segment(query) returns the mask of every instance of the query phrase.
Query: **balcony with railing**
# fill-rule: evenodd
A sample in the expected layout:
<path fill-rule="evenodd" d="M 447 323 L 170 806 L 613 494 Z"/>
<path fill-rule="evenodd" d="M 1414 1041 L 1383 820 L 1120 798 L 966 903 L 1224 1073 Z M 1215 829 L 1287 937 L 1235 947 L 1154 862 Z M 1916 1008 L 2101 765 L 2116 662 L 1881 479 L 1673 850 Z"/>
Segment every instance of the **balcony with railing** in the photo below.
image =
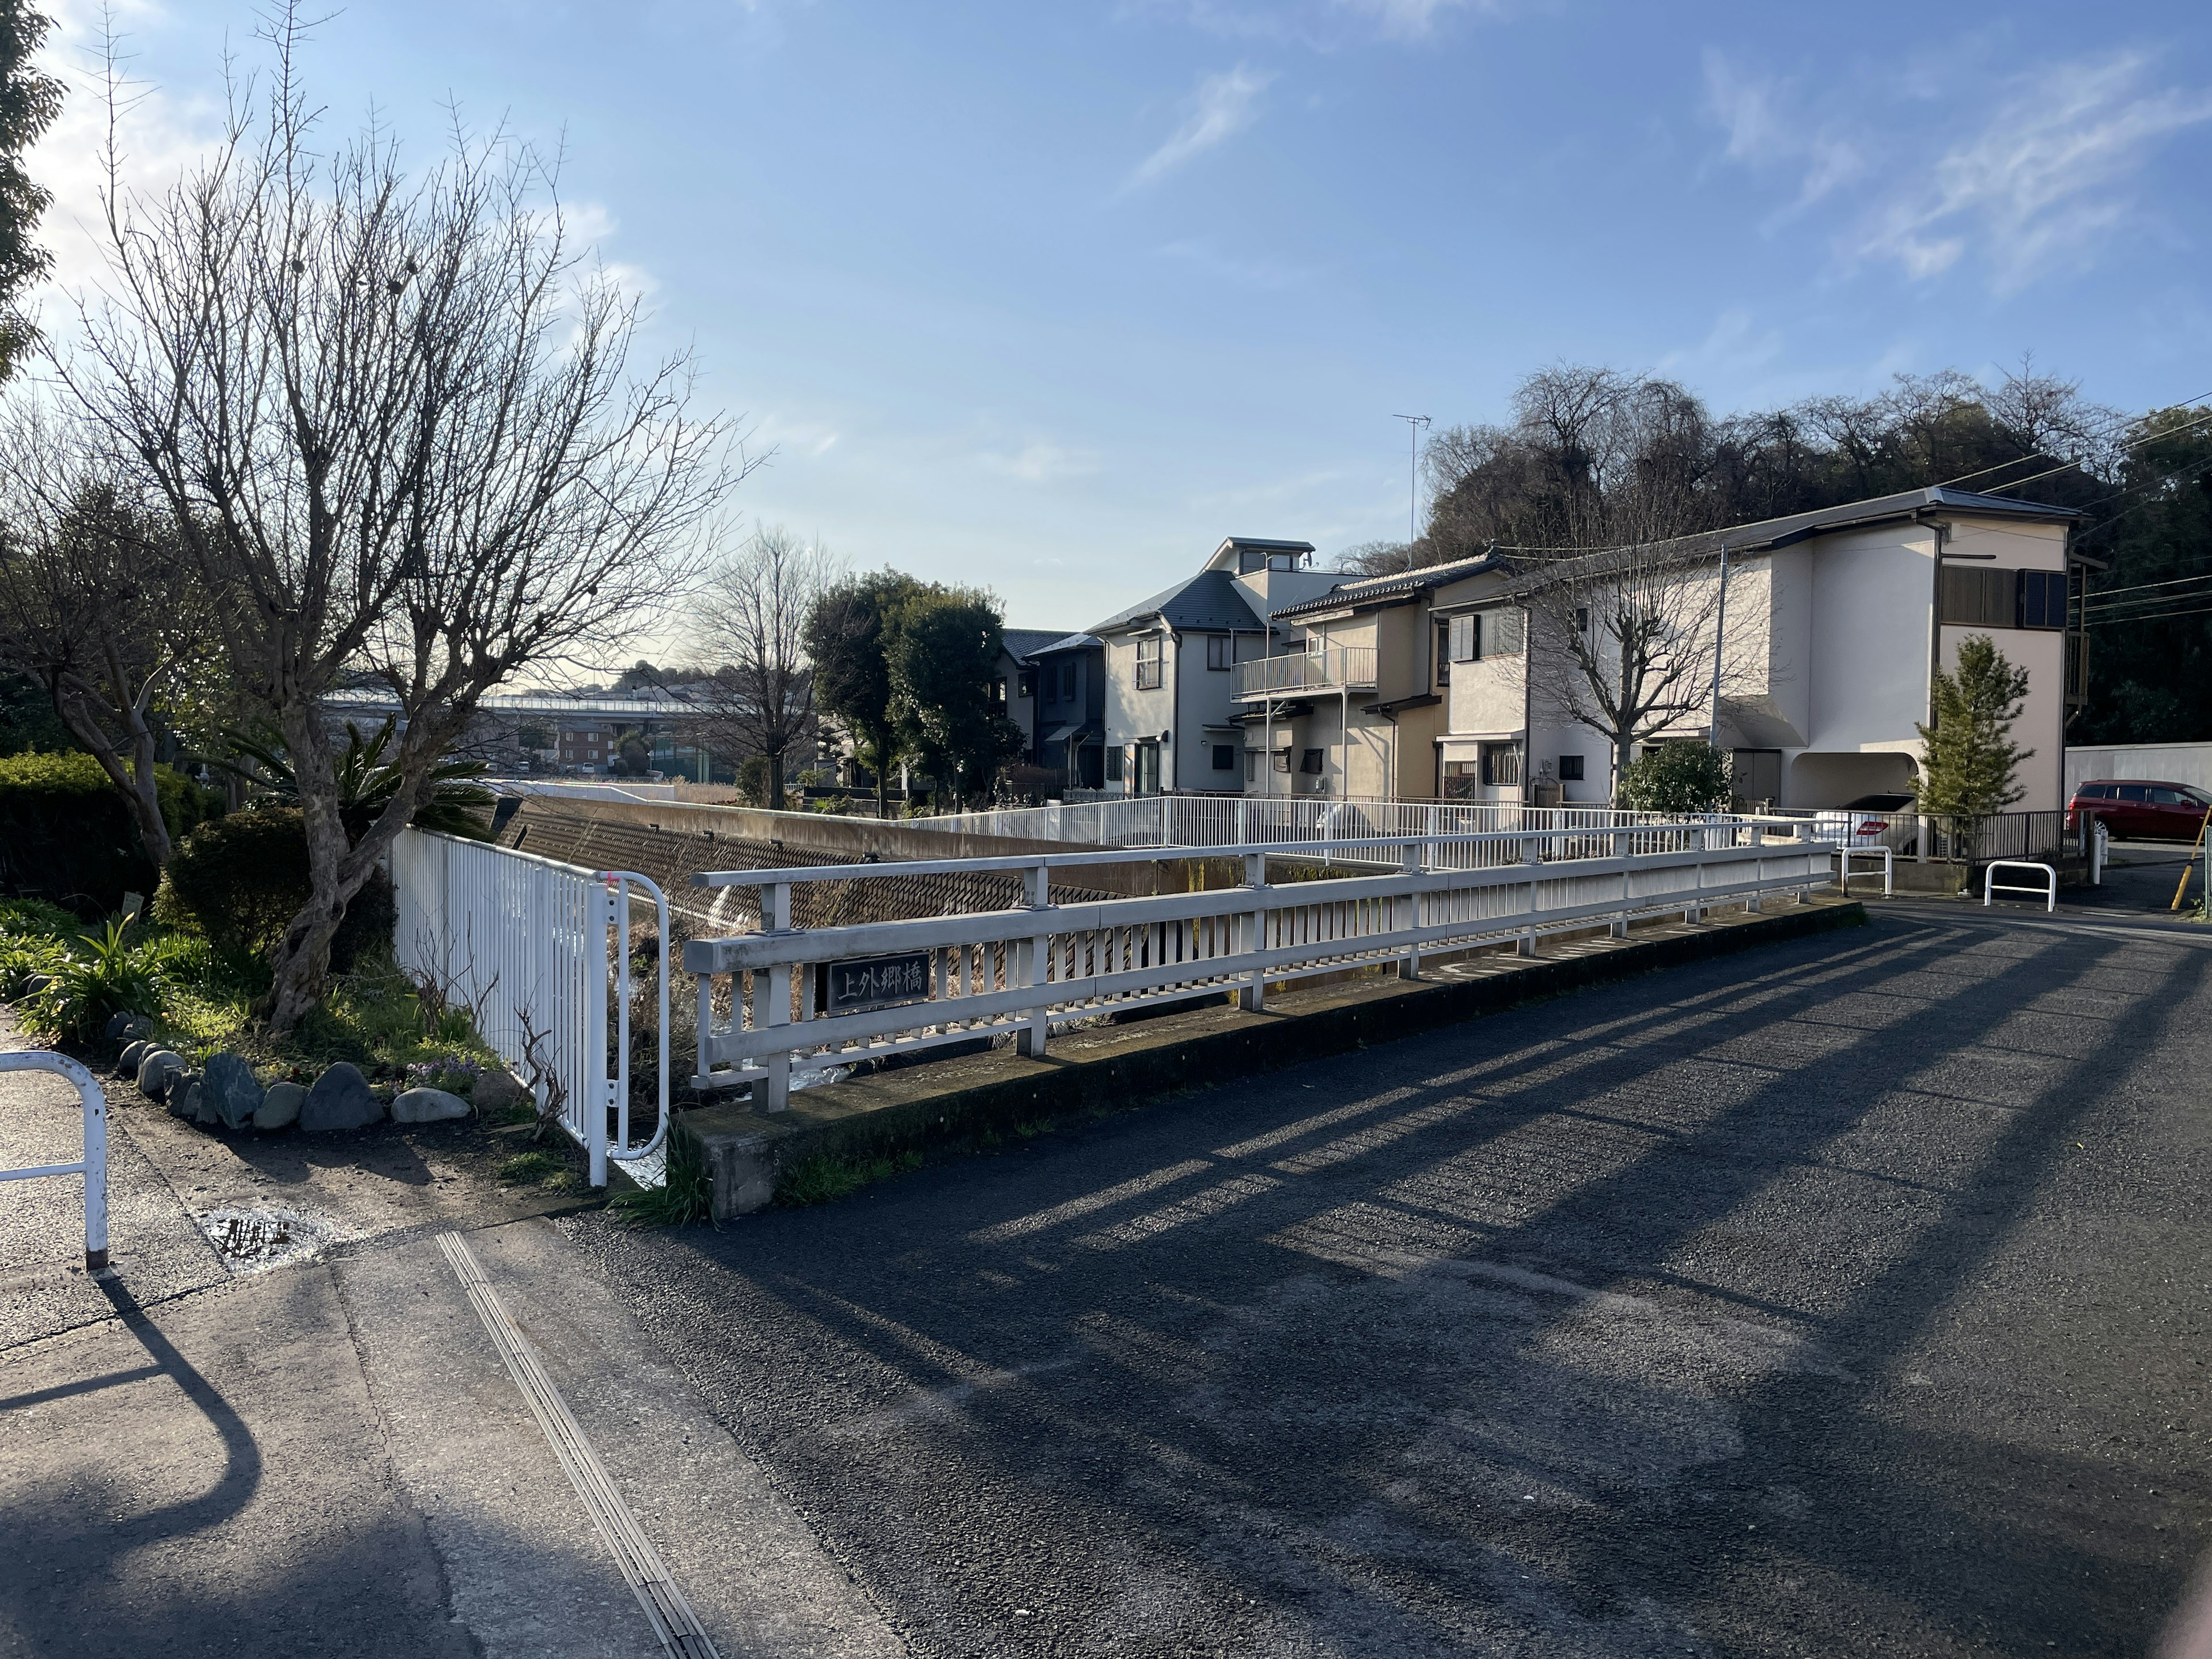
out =
<path fill-rule="evenodd" d="M 1310 692 L 1374 690 L 1376 685 L 1376 653 L 1374 647 L 1349 647 L 1267 657 L 1237 665 L 1239 701 L 1285 696 Z"/>

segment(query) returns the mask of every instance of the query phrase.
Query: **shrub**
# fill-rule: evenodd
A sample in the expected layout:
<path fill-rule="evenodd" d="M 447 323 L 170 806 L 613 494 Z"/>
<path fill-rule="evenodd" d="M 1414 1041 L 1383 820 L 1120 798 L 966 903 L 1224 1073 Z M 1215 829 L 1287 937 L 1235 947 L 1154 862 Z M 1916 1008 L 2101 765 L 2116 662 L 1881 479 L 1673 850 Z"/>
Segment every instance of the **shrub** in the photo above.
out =
<path fill-rule="evenodd" d="M 1729 804 L 1732 788 L 1728 757 L 1705 742 L 1662 743 L 1647 748 L 1626 769 L 1620 793 L 1620 805 L 1628 810 L 1667 813 L 1695 813 L 1723 811 Z"/>
<path fill-rule="evenodd" d="M 57 905 L 38 899 L 0 900 L 0 939 L 58 939 L 74 937 L 82 930 L 82 919 Z"/>
<path fill-rule="evenodd" d="M 109 915 L 121 907 L 125 891 L 151 892 L 159 873 L 138 839 L 127 809 L 96 761 L 88 753 L 26 754 L 0 758 L 0 890 L 14 896 L 42 898 L 87 915 Z M 157 768 L 157 792 L 172 837 L 179 837 L 216 811 L 219 799 L 169 767 Z"/>
<path fill-rule="evenodd" d="M 0 1001 L 12 1002 L 27 994 L 33 977 L 50 973 L 59 951 L 51 940 L 0 936 Z"/>
<path fill-rule="evenodd" d="M 99 934 L 83 934 L 49 966 L 50 982 L 24 1004 L 34 1028 L 63 1039 L 85 1043 L 102 1036 L 106 1023 L 116 1013 L 152 1015 L 160 1010 L 162 988 L 159 948 L 130 943 L 127 924 L 119 920 L 109 921 Z"/>
<path fill-rule="evenodd" d="M 303 817 L 297 808 L 267 806 L 240 812 L 201 825 L 179 844 L 155 900 L 155 917 L 166 925 L 189 927 L 204 936 L 216 951 L 233 958 L 262 955 L 282 937 L 284 927 L 307 902 L 312 888 Z M 396 901 L 389 878 L 378 871 L 351 901 L 331 947 L 331 967 L 335 972 L 348 973 L 365 952 L 391 942 L 396 921 Z"/>

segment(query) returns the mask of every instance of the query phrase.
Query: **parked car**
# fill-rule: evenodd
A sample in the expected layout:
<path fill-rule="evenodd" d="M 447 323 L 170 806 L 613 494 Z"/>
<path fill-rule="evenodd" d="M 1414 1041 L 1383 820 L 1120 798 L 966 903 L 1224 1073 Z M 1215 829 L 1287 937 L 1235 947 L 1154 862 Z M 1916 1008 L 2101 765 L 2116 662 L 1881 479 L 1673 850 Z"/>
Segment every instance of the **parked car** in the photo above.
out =
<path fill-rule="evenodd" d="M 2082 813 L 2104 820 L 2112 836 L 2126 839 L 2196 842 L 2212 804 L 2212 794 L 2193 787 L 2160 781 L 2110 780 L 2083 782 L 2069 802 L 2067 823 L 2069 832 L 2076 830 Z"/>

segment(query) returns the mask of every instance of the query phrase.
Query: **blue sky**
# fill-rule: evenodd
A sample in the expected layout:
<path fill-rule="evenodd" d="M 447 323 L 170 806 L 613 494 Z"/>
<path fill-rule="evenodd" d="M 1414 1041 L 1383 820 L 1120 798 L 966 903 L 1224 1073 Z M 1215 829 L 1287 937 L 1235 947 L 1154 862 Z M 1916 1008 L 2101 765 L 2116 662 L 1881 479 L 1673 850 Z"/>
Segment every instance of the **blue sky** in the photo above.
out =
<path fill-rule="evenodd" d="M 653 343 L 696 348 L 707 402 L 742 415 L 772 460 L 744 487 L 744 512 L 819 537 L 857 563 L 989 585 L 1019 627 L 1085 626 L 1188 572 L 1226 533 L 1305 538 L 1324 551 L 1405 532 L 1407 412 L 1450 423 L 1499 419 L 1522 374 L 1561 358 L 1676 375 L 1723 410 L 1826 392 L 1870 392 L 1898 370 L 1994 372 L 2024 353 L 2129 408 L 2212 392 L 2206 181 L 2212 156 L 2212 11 L 2199 6 L 1674 6 L 1458 0 L 1073 0 L 959 5 L 839 0 L 600 6 L 410 1 L 351 6 L 319 29 L 308 68 L 333 120 L 356 121 L 373 103 L 426 162 L 439 147 L 445 101 L 567 151 L 564 198 L 651 307 Z M 131 118 L 133 177 L 155 182 L 211 131 L 225 43 L 254 62 L 247 7 L 168 0 L 119 15 L 147 97 Z M 83 99 L 42 148 L 64 282 L 85 277 L 94 112 Z M 63 57 L 90 41 L 96 9 L 60 6 Z"/>

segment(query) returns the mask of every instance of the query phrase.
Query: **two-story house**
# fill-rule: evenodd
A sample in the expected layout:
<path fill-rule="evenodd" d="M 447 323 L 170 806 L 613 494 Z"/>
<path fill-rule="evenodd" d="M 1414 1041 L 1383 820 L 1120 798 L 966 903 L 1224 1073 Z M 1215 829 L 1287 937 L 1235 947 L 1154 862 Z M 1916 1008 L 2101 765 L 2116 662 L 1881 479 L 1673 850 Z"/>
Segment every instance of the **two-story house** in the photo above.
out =
<path fill-rule="evenodd" d="M 1270 654 L 1269 611 L 1328 589 L 1335 577 L 1310 568 L 1315 550 L 1308 542 L 1232 537 L 1223 541 L 1199 573 L 1090 629 L 1102 644 L 1105 672 L 1103 787 L 1131 794 L 1173 791 L 1242 793 L 1245 787 L 1243 708 L 1237 695 L 1239 665 Z"/>
<path fill-rule="evenodd" d="M 1104 782 L 1105 648 L 1092 635 L 1079 633 L 1061 637 L 1027 654 L 1025 670 L 1035 699 L 1036 729 L 1032 763 L 1060 775 L 1064 787 L 1100 789 Z"/>
<path fill-rule="evenodd" d="M 1953 668 L 1963 638 L 1987 633 L 2028 677 L 2029 690 L 2013 738 L 2034 751 L 2019 767 L 2024 811 L 2062 807 L 2064 720 L 2086 694 L 2086 649 L 2070 626 L 2086 559 L 2071 550 L 2069 510 L 1935 487 L 1726 530 L 1680 543 L 1686 583 L 1726 584 L 1726 605 L 1687 607 L 1709 619 L 1681 647 L 1719 678 L 1717 734 L 1704 697 L 1650 738 L 1706 738 L 1733 752 L 1739 797 L 1789 806 L 1833 806 L 1868 793 L 1911 791 L 1917 778 L 1936 670 Z M 1291 657 L 1241 668 L 1237 696 L 1267 763 L 1255 767 L 1250 791 L 1575 803 L 1610 799 L 1615 757 L 1605 732 L 1575 720 L 1565 641 L 1547 632 L 1570 625 L 1530 594 L 1559 573 L 1487 556 L 1403 575 L 1346 582 L 1270 613 L 1279 632 L 1303 634 L 1305 647 Z"/>

